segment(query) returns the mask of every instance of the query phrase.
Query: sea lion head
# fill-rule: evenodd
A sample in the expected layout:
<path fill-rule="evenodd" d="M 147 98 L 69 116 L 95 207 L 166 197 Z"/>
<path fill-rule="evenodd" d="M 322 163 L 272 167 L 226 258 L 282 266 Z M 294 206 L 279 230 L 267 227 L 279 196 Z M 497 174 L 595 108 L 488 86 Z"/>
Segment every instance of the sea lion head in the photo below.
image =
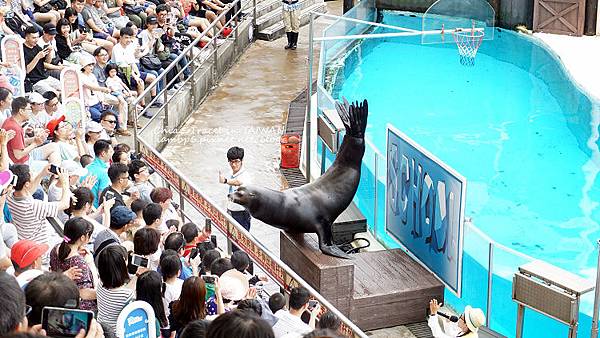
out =
<path fill-rule="evenodd" d="M 228 195 L 228 198 L 233 202 L 248 208 L 250 207 L 252 201 L 256 195 L 253 191 L 252 193 L 248 188 L 241 186 L 243 187 L 240 187 L 234 192 Z"/>

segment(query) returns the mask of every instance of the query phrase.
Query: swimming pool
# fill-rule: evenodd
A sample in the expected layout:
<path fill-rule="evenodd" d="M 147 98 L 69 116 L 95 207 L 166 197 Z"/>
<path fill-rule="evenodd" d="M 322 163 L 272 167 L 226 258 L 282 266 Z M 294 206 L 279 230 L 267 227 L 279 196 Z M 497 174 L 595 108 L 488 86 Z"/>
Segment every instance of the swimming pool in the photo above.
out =
<path fill-rule="evenodd" d="M 355 43 L 343 62 L 338 62 L 327 86 L 333 98 L 368 99 L 371 112 L 366 136 L 380 152 L 385 155 L 386 124 L 392 124 L 466 177 L 468 181 L 465 214 L 480 229 L 494 240 L 518 251 L 587 277 L 595 277 L 597 254 L 595 244 L 600 235 L 599 216 L 600 184 L 595 181 L 600 168 L 598 145 L 598 104 L 583 93 L 571 80 L 558 59 L 535 39 L 498 28 L 492 41 L 483 41 L 473 68 L 466 68 L 460 64 L 455 44 L 421 45 L 419 37 L 370 39 Z M 501 309 L 493 313 L 503 322 L 515 317 L 516 308 L 510 299 L 510 279 L 515 270 L 495 271 L 494 281 L 505 299 L 495 299 Z M 463 278 L 471 278 L 486 266 L 465 236 L 465 258 Z M 385 11 L 381 22 L 420 30 L 421 18 L 409 14 Z M 528 330 L 526 336 L 551 337 L 567 331 L 557 325 L 545 326 L 552 331 Z M 495 328 L 505 334 L 514 335 L 514 325 L 499 322 Z M 589 297 L 582 307 L 585 313 L 591 313 Z M 373 198 L 359 192 L 357 200 Z M 486 280 L 475 283 L 485 290 Z"/>

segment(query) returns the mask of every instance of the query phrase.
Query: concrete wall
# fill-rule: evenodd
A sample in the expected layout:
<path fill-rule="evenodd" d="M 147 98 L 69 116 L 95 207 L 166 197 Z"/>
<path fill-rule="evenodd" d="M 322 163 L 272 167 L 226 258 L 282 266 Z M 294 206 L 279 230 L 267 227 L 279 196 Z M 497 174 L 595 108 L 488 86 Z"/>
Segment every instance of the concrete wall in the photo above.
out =
<path fill-rule="evenodd" d="M 249 31 L 252 27 L 252 20 L 245 20 L 239 23 L 237 40 L 230 38 L 223 44 L 217 48 L 217 60 L 212 55 L 201 64 L 196 63 L 193 69 L 194 73 L 187 83 L 178 93 L 166 100 L 166 104 L 157 112 L 155 117 L 141 133 L 141 137 L 152 146 L 161 151 L 167 145 L 166 140 L 176 133 L 210 93 L 220 80 L 243 53 L 250 44 Z"/>

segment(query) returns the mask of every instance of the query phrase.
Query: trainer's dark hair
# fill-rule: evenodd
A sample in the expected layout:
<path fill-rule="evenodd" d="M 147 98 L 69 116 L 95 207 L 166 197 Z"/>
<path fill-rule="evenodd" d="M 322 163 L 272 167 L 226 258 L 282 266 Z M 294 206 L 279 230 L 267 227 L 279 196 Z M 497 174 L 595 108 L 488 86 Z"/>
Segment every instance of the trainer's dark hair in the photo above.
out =
<path fill-rule="evenodd" d="M 156 229 L 147 227 L 142 227 L 141 229 L 137 230 L 135 234 L 133 239 L 134 247 L 134 253 L 140 255 L 150 255 L 156 252 L 158 249 L 160 241 L 160 233 Z"/>
<path fill-rule="evenodd" d="M 157 203 L 150 203 L 145 206 L 145 207 L 142 214 L 144 221 L 146 225 L 150 225 L 160 218 L 162 214 L 162 207 Z"/>
<path fill-rule="evenodd" d="M 90 222 L 85 219 L 81 217 L 73 217 L 66 221 L 64 225 L 64 239 L 61 243 L 58 249 L 58 259 L 63 262 L 68 256 L 71 251 L 70 245 L 75 244 L 81 236 L 91 236 L 93 230 L 93 226 Z"/>
<path fill-rule="evenodd" d="M 136 283 L 136 300 L 140 301 L 144 301 L 151 305 L 162 329 L 168 325 L 167 317 L 165 313 L 164 304 L 162 300 L 162 295 L 166 286 L 163 282 L 159 273 L 155 271 L 146 271 L 139 276 Z"/>
<path fill-rule="evenodd" d="M 112 183 L 114 184 L 118 182 L 121 175 L 124 174 L 128 174 L 128 169 L 127 165 L 120 163 L 113 163 L 108 169 L 108 175 Z"/>
<path fill-rule="evenodd" d="M 308 290 L 306 288 L 302 287 L 296 287 L 291 290 L 289 298 L 289 305 L 290 309 L 298 310 L 302 308 L 305 304 L 307 304 L 310 298 L 310 294 Z"/>
<path fill-rule="evenodd" d="M 221 258 L 221 255 L 219 251 L 212 249 L 214 250 L 208 250 L 205 254 L 202 259 L 202 266 L 204 271 L 202 272 L 210 271 L 211 269 L 212 263 Z"/>
<path fill-rule="evenodd" d="M 233 267 L 231 263 L 229 258 L 219 258 L 212 263 L 210 268 L 211 274 L 216 275 L 220 277 L 223 273 L 229 270 L 233 269 Z"/>
<path fill-rule="evenodd" d="M 30 281 L 25 290 L 26 303 L 32 307 L 32 310 L 28 317 L 30 326 L 36 325 L 41 323 L 41 315 L 43 307 L 48 306 L 61 307 L 70 306 L 74 308 L 79 308 L 79 290 L 76 284 L 64 274 L 56 272 L 50 272 L 41 275 Z"/>
<path fill-rule="evenodd" d="M 332 312 L 330 311 L 326 311 L 328 312 L 323 313 L 319 319 L 317 326 L 318 328 L 325 329 L 330 329 L 335 331 L 339 330 L 339 329 L 341 325 L 341 319 Z"/>
<path fill-rule="evenodd" d="M 181 231 L 184 237 L 186 243 L 191 243 L 199 234 L 199 232 L 196 224 L 191 222 L 184 224 L 181 229 Z"/>
<path fill-rule="evenodd" d="M 13 173 L 16 177 L 17 175 L 17 182 L 15 186 L 14 187 L 15 191 L 21 191 L 26 183 L 31 181 L 31 176 L 30 169 L 28 165 L 20 164 L 16 164 L 11 167 L 12 174 Z"/>
<path fill-rule="evenodd" d="M 227 151 L 227 157 L 228 161 L 237 160 L 235 159 L 243 160 L 244 156 L 244 149 L 236 146 L 232 147 Z"/>
<path fill-rule="evenodd" d="M 205 338 L 207 329 L 209 324 L 209 322 L 205 320 L 196 320 L 189 323 L 184 329 L 179 337 L 180 338 Z"/>
<path fill-rule="evenodd" d="M 165 281 L 170 278 L 174 277 L 179 276 L 180 272 L 182 268 L 182 264 L 180 259 L 177 253 L 172 250 L 166 250 L 161 254 L 160 265 L 160 270 L 162 274 Z"/>
<path fill-rule="evenodd" d="M 247 311 L 234 310 L 220 315 L 213 321 L 209 325 L 206 338 L 228 338 L 232 337 L 241 338 L 274 338 L 275 336 L 273 330 L 269 324 L 257 316 Z"/>
<path fill-rule="evenodd" d="M 25 296 L 14 277 L 3 271 L 0 271 L 0 299 L 3 299 L 0 303 L 0 329 L 0 336 L 3 336 L 17 329 L 19 325 L 23 320 L 25 315 Z"/>
<path fill-rule="evenodd" d="M 173 232 L 167 236 L 164 242 L 164 249 L 171 249 L 177 252 L 185 247 L 186 242 L 185 241 L 183 234 L 179 232 Z"/>
<path fill-rule="evenodd" d="M 284 308 L 286 303 L 286 298 L 284 294 L 278 292 L 270 296 L 268 303 L 270 309 L 273 314 L 280 310 Z"/>
<path fill-rule="evenodd" d="M 246 311 L 250 311 L 257 315 L 258 317 L 262 316 L 262 308 L 261 304 L 258 300 L 254 299 L 244 299 L 238 303 L 237 308 L 239 310 Z"/>
<path fill-rule="evenodd" d="M 97 260 L 98 274 L 104 288 L 108 289 L 112 289 L 120 287 L 126 284 L 129 280 L 129 276 L 127 268 L 127 252 L 125 248 L 119 245 L 110 245 L 103 249 L 99 254 Z"/>
<path fill-rule="evenodd" d="M 248 267 L 250 262 L 249 257 L 244 251 L 239 250 L 234 252 L 231 256 L 231 263 L 233 267 L 237 270 L 241 272 L 244 272 Z"/>
<path fill-rule="evenodd" d="M 17 97 L 15 98 L 14 98 L 11 104 L 11 116 L 15 116 L 19 113 L 21 109 L 25 109 L 29 103 L 27 98 L 23 97 Z"/>
<path fill-rule="evenodd" d="M 141 160 L 132 160 L 130 164 L 129 163 L 129 168 L 128 172 L 131 180 L 135 182 L 135 175 L 139 173 L 141 169 L 147 167 L 147 164 Z"/>
<path fill-rule="evenodd" d="M 109 150 L 111 146 L 111 144 L 110 142 L 106 140 L 100 139 L 101 140 L 97 140 L 94 144 L 94 153 L 96 157 L 98 157 L 104 152 Z"/>

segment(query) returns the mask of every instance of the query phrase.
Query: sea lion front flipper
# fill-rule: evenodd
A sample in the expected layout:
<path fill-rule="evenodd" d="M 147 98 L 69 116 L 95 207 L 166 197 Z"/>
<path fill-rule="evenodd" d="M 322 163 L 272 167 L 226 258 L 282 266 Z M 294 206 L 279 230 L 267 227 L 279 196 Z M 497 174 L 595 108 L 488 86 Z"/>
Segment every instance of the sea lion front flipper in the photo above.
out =
<path fill-rule="evenodd" d="M 334 245 L 329 246 L 323 245 L 319 248 L 324 254 L 335 257 L 346 259 L 351 259 L 352 257 L 341 250 L 338 246 Z"/>

